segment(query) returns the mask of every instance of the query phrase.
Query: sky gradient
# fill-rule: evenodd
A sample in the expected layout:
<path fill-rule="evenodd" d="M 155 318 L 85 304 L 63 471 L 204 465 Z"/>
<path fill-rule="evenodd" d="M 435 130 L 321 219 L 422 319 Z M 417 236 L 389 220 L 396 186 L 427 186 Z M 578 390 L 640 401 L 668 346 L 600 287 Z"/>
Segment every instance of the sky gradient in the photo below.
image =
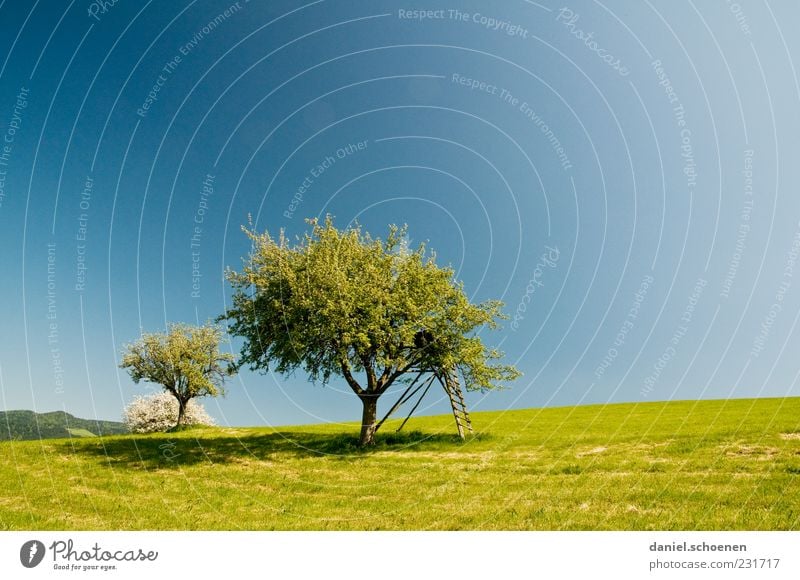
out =
<path fill-rule="evenodd" d="M 118 366 L 122 345 L 171 321 L 202 322 L 219 316 L 231 302 L 224 269 L 238 268 L 249 247 L 240 227 L 251 218 L 258 229 L 300 235 L 306 218 L 332 214 L 341 227 L 357 220 L 374 235 L 384 235 L 389 223 L 408 224 L 412 245 L 425 240 L 457 273 L 472 300 L 503 299 L 508 319 L 501 330 L 482 334 L 525 374 L 502 392 L 467 395 L 473 409 L 500 409 L 629 401 L 798 395 L 800 291 L 800 85 L 797 74 L 799 8 L 788 2 L 503 2 L 399 3 L 384 1 L 272 1 L 0 2 L 0 313 L 4 340 L 0 350 L 0 409 L 67 410 L 80 417 L 118 419 L 126 402 L 154 388 L 133 383 Z M 244 425 L 353 421 L 361 405 L 342 381 L 312 386 L 301 373 L 287 377 L 242 372 L 207 409 L 221 424 Z M 421 408 L 425 415 L 447 411 L 442 393 Z"/>

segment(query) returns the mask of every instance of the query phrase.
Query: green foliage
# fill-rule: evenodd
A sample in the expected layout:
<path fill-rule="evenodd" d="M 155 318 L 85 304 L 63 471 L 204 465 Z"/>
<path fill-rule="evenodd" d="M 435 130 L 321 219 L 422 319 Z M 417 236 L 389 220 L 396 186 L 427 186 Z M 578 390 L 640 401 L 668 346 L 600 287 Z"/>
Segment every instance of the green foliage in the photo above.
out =
<path fill-rule="evenodd" d="M 223 318 L 230 321 L 229 331 L 246 339 L 239 364 L 249 364 L 252 369 L 267 369 L 272 365 L 277 372 L 288 373 L 301 368 L 313 379 L 327 383 L 332 375 L 342 375 L 357 394 L 380 395 L 401 375 L 413 368 L 456 368 L 461 371 L 468 389 L 492 389 L 520 375 L 513 367 L 492 363 L 503 355 L 486 347 L 474 332 L 484 325 L 496 329 L 502 303 L 493 300 L 471 305 L 460 283 L 454 282 L 452 269 L 436 266 L 434 254 L 427 254 L 424 244 L 412 251 L 403 242 L 407 229 L 391 226 L 386 240 L 374 238 L 357 226 L 342 230 L 335 228 L 329 215 L 323 224 L 308 219 L 312 231 L 292 245 L 281 230 L 278 238 L 244 228 L 254 246 L 241 272 L 229 272 L 228 278 L 234 288 L 233 306 Z M 413 347 L 416 334 L 423 331 L 429 332 L 434 341 L 423 349 Z M 355 373 L 365 373 L 365 380 L 358 380 Z"/>
<path fill-rule="evenodd" d="M 186 404 L 193 398 L 207 396 L 217 396 L 223 393 L 224 380 L 235 373 L 234 355 L 220 352 L 221 329 L 214 325 L 193 326 L 181 323 L 168 324 L 167 333 L 145 333 L 139 340 L 126 346 L 120 367 L 128 370 L 133 381 L 137 383 L 142 380 L 159 384 L 176 398 L 179 404 L 178 424 L 182 423 Z"/>
<path fill-rule="evenodd" d="M 227 276 L 234 289 L 233 306 L 220 319 L 229 321 L 229 333 L 245 338 L 238 364 L 265 371 L 271 367 L 281 374 L 303 369 L 313 381 L 328 383 L 332 375 L 342 376 L 363 402 L 361 445 L 373 444 L 377 428 L 377 400 L 397 380 L 411 372 L 460 372 L 467 390 L 490 390 L 521 375 L 514 367 L 495 363 L 503 354 L 485 346 L 476 333 L 481 327 L 498 328 L 502 303 L 494 300 L 472 305 L 451 269 L 436 266 L 434 254 L 427 255 L 424 244 L 412 251 L 406 245 L 406 227 L 390 226 L 387 239 L 374 238 L 358 226 L 337 230 L 329 215 L 321 225 L 317 220 L 307 220 L 312 230 L 291 245 L 282 230 L 277 238 L 245 228 L 253 246 L 241 272 L 230 271 Z"/>
<path fill-rule="evenodd" d="M 125 426 L 118 422 L 81 419 L 62 411 L 43 413 L 37 413 L 26 410 L 0 411 L 0 440 L 31 440 L 55 438 L 82 437 L 91 437 L 97 435 L 107 435 L 128 433 Z"/>

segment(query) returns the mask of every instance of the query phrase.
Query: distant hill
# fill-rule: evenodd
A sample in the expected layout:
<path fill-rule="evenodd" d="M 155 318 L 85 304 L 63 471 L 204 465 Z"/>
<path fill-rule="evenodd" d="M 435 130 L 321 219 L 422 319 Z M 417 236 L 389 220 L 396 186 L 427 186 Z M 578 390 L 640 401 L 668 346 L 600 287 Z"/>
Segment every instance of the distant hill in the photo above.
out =
<path fill-rule="evenodd" d="M 10 411 L 0 411 L 0 441 L 11 440 L 29 440 L 76 437 L 90 437 L 102 435 L 124 434 L 128 432 L 123 423 L 118 422 L 81 419 L 63 411 L 41 413 L 25 410 L 14 410 Z"/>

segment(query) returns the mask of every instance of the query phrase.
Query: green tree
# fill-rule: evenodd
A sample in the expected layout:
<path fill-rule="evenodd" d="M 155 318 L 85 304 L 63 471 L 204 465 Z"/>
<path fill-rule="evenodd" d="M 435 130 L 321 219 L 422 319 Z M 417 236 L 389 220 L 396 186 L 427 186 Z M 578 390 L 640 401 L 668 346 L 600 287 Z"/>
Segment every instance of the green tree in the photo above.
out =
<path fill-rule="evenodd" d="M 402 376 L 430 369 L 452 368 L 460 371 L 468 390 L 496 389 L 498 381 L 512 380 L 521 374 L 511 366 L 492 364 L 502 354 L 485 346 L 474 331 L 483 325 L 496 329 L 502 302 L 491 300 L 475 305 L 470 303 L 451 269 L 436 266 L 434 254 L 427 254 L 424 244 L 411 251 L 405 242 L 407 229 L 390 226 L 387 239 L 374 238 L 357 226 L 338 231 L 329 215 L 323 224 L 309 219 L 311 231 L 290 245 L 282 230 L 278 238 L 243 227 L 253 245 L 241 272 L 228 271 L 228 278 L 234 289 L 232 306 L 220 320 L 229 320 L 229 332 L 244 339 L 239 365 L 248 364 L 252 370 L 267 371 L 271 364 L 277 372 L 286 374 L 302 368 L 314 380 L 327 384 L 332 375 L 342 376 L 363 404 L 360 444 L 374 443 L 378 399 Z"/>
<path fill-rule="evenodd" d="M 235 358 L 232 354 L 220 352 L 221 329 L 211 324 L 196 326 L 179 323 L 169 324 L 165 333 L 146 333 L 138 340 L 125 346 L 120 367 L 127 369 L 135 384 L 142 380 L 159 384 L 178 400 L 177 425 L 183 425 L 187 405 L 190 400 L 197 397 L 216 396 L 223 393 L 224 379 L 236 373 Z"/>

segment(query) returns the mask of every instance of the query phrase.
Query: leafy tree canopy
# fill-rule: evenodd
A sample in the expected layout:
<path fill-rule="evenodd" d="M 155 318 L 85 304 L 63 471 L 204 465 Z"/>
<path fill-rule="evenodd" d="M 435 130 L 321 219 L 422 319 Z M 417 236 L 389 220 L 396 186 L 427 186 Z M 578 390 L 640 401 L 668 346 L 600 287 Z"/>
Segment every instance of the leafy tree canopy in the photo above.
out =
<path fill-rule="evenodd" d="M 187 402 L 196 397 L 222 395 L 224 379 L 235 372 L 234 355 L 218 350 L 222 331 L 215 325 L 194 326 L 181 323 L 169 324 L 166 333 L 146 333 L 138 340 L 126 346 L 120 367 L 127 368 L 133 381 L 137 383 L 142 380 L 159 384 L 176 398 L 179 404 L 178 424 L 182 424 Z"/>
<path fill-rule="evenodd" d="M 342 376 L 363 402 L 372 404 L 393 382 L 408 372 L 446 368 L 461 371 L 467 389 L 492 389 L 520 375 L 514 367 L 497 363 L 502 353 L 485 346 L 475 331 L 481 327 L 496 328 L 503 303 L 493 300 L 471 305 L 460 282 L 455 282 L 453 269 L 436 266 L 435 254 L 427 252 L 424 243 L 413 251 L 405 245 L 406 227 L 390 226 L 386 240 L 372 237 L 357 225 L 339 231 L 329 215 L 323 222 L 307 220 L 312 230 L 291 244 L 282 230 L 277 238 L 243 227 L 253 246 L 241 272 L 230 271 L 227 276 L 234 289 L 232 306 L 222 318 L 229 321 L 229 332 L 245 339 L 238 364 L 265 371 L 270 367 L 283 374 L 302 369 L 314 380 L 327 383 L 333 375 Z"/>

